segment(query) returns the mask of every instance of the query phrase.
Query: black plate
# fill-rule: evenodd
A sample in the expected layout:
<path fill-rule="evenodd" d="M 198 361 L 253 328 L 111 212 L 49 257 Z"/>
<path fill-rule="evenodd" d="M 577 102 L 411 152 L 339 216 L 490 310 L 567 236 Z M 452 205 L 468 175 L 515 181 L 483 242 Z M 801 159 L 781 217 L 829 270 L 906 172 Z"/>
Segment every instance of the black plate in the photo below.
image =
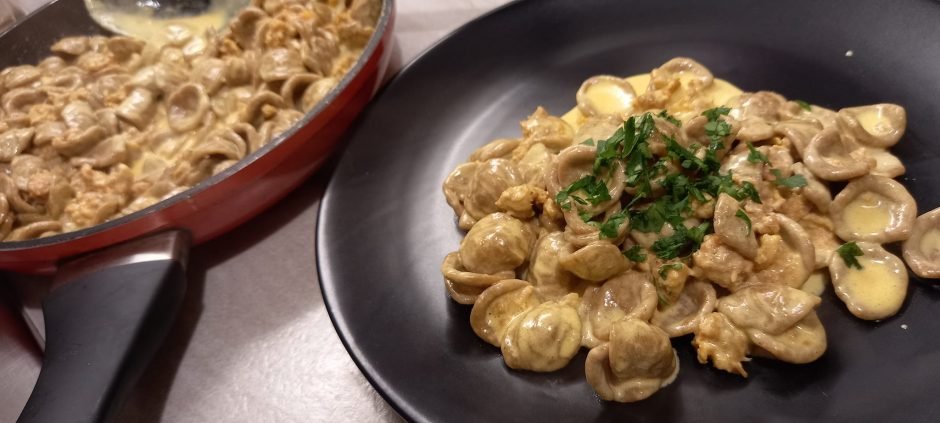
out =
<path fill-rule="evenodd" d="M 940 421 L 940 294 L 921 281 L 913 280 L 906 305 L 897 317 L 875 324 L 854 319 L 831 292 L 825 293 L 820 315 L 828 331 L 829 350 L 818 362 L 800 367 L 757 358 L 746 366 L 751 378 L 746 380 L 697 364 L 688 337 L 675 340 L 682 366 L 676 383 L 635 405 L 599 401 L 583 377 L 584 352 L 558 373 L 540 374 L 507 370 L 497 349 L 478 339 L 468 326 L 469 309 L 448 299 L 438 267 L 446 253 L 457 249 L 461 234 L 439 188 L 447 174 L 477 147 L 498 136 L 519 136 L 518 122 L 540 104 L 559 115 L 573 105 L 576 88 L 589 76 L 604 73 L 624 75 L 646 72 L 673 56 L 690 56 L 745 90 L 767 89 L 832 108 L 881 102 L 902 103 L 909 112 L 908 132 L 896 150 L 909 169 L 903 180 L 925 212 L 940 204 L 940 4 L 928 1 L 651 1 L 538 1 L 514 3 L 467 25 L 423 55 L 396 78 L 368 110 L 355 130 L 322 202 L 317 245 L 321 284 L 333 321 L 351 355 L 379 392 L 407 419 L 438 422 L 619 420 L 624 421 Z"/>

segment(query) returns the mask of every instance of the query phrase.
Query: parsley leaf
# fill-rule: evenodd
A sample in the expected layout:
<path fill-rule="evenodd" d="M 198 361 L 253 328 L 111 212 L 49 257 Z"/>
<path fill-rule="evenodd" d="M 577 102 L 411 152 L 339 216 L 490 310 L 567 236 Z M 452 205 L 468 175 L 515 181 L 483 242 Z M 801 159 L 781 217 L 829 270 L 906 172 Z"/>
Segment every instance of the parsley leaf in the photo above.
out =
<path fill-rule="evenodd" d="M 667 136 L 663 136 L 668 157 L 677 162 L 685 169 L 698 170 L 705 171 L 709 170 L 709 166 L 703 161 L 694 155 L 692 152 L 678 144 L 673 138 Z"/>
<path fill-rule="evenodd" d="M 707 136 L 711 139 L 713 143 L 723 141 L 725 137 L 729 136 L 731 132 L 731 125 L 727 122 L 721 119 L 721 116 L 728 115 L 731 109 L 726 107 L 719 107 L 707 110 L 702 113 L 708 120 L 704 127 Z"/>
<path fill-rule="evenodd" d="M 586 175 L 560 191 L 556 195 L 555 201 L 564 210 L 571 210 L 571 202 L 568 200 L 573 200 L 582 205 L 590 204 L 595 205 L 611 200 L 608 188 L 605 182 L 592 175 Z M 587 195 L 587 199 L 573 194 L 582 190 Z"/>
<path fill-rule="evenodd" d="M 856 258 L 864 255 L 863 251 L 859 248 L 855 242 L 848 242 L 839 247 L 836 251 L 841 257 L 848 268 L 854 267 L 860 270 L 863 268 Z"/>
<path fill-rule="evenodd" d="M 674 226 L 675 232 L 673 235 L 661 238 L 654 242 L 650 249 L 661 259 L 666 260 L 690 254 L 699 248 L 705 235 L 712 225 L 708 221 L 692 228 L 687 228 L 681 224 Z"/>
<path fill-rule="evenodd" d="M 635 245 L 627 250 L 623 252 L 623 255 L 629 259 L 634 262 L 642 262 L 647 259 L 647 255 L 643 249 L 640 245 Z"/>
<path fill-rule="evenodd" d="M 751 163 L 761 163 L 770 164 L 769 159 L 762 153 L 754 147 L 752 143 L 748 142 L 746 144 L 748 148 L 749 152 L 747 157 L 747 161 Z"/>
<path fill-rule="evenodd" d="M 595 143 L 593 139 L 588 139 L 584 141 L 579 144 L 590 146 L 595 146 Z"/>
<path fill-rule="evenodd" d="M 785 187 L 793 189 L 803 187 L 807 185 L 807 181 L 804 176 L 797 174 L 791 176 L 786 178 L 783 177 L 781 171 L 778 169 L 771 169 L 771 173 L 777 178 L 774 181 L 776 185 Z"/>
<path fill-rule="evenodd" d="M 798 100 L 794 100 L 803 110 L 807 111 L 811 111 L 811 105 L 805 101 L 796 99 Z"/>
<path fill-rule="evenodd" d="M 593 214 L 589 212 L 581 211 L 583 212 L 579 212 L 579 217 L 586 223 L 592 222 L 591 221 L 593 217 Z"/>
<path fill-rule="evenodd" d="M 666 110 L 662 110 L 661 112 L 657 114 L 657 116 L 671 123 L 676 126 L 681 126 L 681 121 L 676 118 L 668 113 Z"/>
<path fill-rule="evenodd" d="M 618 229 L 627 218 L 627 210 L 622 210 L 619 212 L 615 213 L 608 218 L 599 228 L 601 238 L 616 238 L 618 235 Z"/>
<path fill-rule="evenodd" d="M 631 219 L 631 228 L 640 232 L 651 233 L 658 233 L 666 222 L 669 211 L 663 201 L 657 201 L 646 208 L 634 213 Z"/>
<path fill-rule="evenodd" d="M 681 263 L 668 263 L 670 264 L 665 264 L 661 266 L 658 272 L 660 278 L 664 280 L 667 279 L 667 275 L 670 270 L 679 271 L 685 266 Z"/>
<path fill-rule="evenodd" d="M 738 209 L 735 214 L 736 217 L 744 221 L 747 229 L 746 235 L 750 235 L 752 230 L 752 222 L 747 214 L 742 209 Z"/>

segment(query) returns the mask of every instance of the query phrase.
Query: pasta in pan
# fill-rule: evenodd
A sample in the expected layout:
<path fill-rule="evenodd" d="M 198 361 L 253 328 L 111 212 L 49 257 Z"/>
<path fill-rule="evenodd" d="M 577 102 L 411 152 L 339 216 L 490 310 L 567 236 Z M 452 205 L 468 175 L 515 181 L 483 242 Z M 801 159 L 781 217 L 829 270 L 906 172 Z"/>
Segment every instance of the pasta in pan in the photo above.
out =
<path fill-rule="evenodd" d="M 458 303 L 472 305 L 471 327 L 483 340 L 500 348 L 507 365 L 515 370 L 550 371 L 566 366 L 581 346 L 588 348 L 585 378 L 603 400 L 629 402 L 643 400 L 674 380 L 680 368 L 670 339 L 690 335 L 699 361 L 747 378 L 746 364 L 754 355 L 800 364 L 817 360 L 827 349 L 826 331 L 816 313 L 827 282 L 853 315 L 866 320 L 886 319 L 899 311 L 907 294 L 908 275 L 904 262 L 881 245 L 905 240 L 904 256 L 920 277 L 938 277 L 935 264 L 940 258 L 940 229 L 936 210 L 918 218 L 916 202 L 903 185 L 891 179 L 904 173 L 904 164 L 887 150 L 902 138 L 907 123 L 904 107 L 885 104 L 831 110 L 766 91 L 744 93 L 690 58 L 675 58 L 648 73 L 627 78 L 600 75 L 586 80 L 576 94 L 577 107 L 558 117 L 540 107 L 521 123 L 522 137 L 494 140 L 478 149 L 443 181 L 444 194 L 466 234 L 457 251 L 447 255 L 441 268 L 448 294 Z M 833 197 L 829 182 L 848 181 L 847 186 Z"/>
<path fill-rule="evenodd" d="M 224 32 L 195 34 L 181 26 L 170 26 L 163 46 L 124 36 L 65 37 L 52 46 L 53 55 L 36 65 L 22 65 L 0 70 L 0 241 L 20 241 L 89 227 L 145 208 L 224 170 L 292 126 L 333 88 L 355 63 L 372 34 L 381 9 L 380 0 L 255 0 L 239 13 Z"/>

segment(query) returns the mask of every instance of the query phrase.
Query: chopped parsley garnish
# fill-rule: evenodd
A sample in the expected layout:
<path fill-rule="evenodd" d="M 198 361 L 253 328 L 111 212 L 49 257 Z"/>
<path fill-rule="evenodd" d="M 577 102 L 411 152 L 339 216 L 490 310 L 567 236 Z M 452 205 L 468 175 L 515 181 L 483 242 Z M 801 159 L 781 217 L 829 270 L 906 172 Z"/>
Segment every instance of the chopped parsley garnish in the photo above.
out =
<path fill-rule="evenodd" d="M 558 192 L 555 199 L 556 203 L 564 210 L 570 210 L 572 200 L 581 205 L 597 205 L 602 203 L 611 199 L 607 185 L 604 181 L 592 175 L 587 175 L 573 183 L 566 188 Z M 582 191 L 586 194 L 586 198 L 575 194 Z"/>
<path fill-rule="evenodd" d="M 624 210 L 615 213 L 608 218 L 599 228 L 601 238 L 616 238 L 618 235 L 618 229 L 627 218 L 627 212 Z"/>
<path fill-rule="evenodd" d="M 721 174 L 719 155 L 725 148 L 725 143 L 731 134 L 731 125 L 723 119 L 731 110 L 726 107 L 719 107 L 702 112 L 708 120 L 704 127 L 708 140 L 707 145 L 695 144 L 686 147 L 671 137 L 658 131 L 656 125 L 657 117 L 679 127 L 683 123 L 664 110 L 654 115 L 649 112 L 629 117 L 607 140 L 588 140 L 582 144 L 594 146 L 596 151 L 591 174 L 586 175 L 558 192 L 555 198 L 557 204 L 564 210 L 575 209 L 583 221 L 597 228 L 601 239 L 617 238 L 621 229 L 628 220 L 630 230 L 647 233 L 660 233 L 666 223 L 672 228 L 672 234 L 656 240 L 649 250 L 662 260 L 686 257 L 698 250 L 704 238 L 712 229 L 710 221 L 686 228 L 684 221 L 692 214 L 694 207 L 713 201 L 723 192 L 740 201 L 746 198 L 760 204 L 760 198 L 754 185 L 748 182 L 735 183 L 730 173 Z M 611 200 L 609 183 L 613 172 L 623 167 L 625 189 L 634 195 L 624 197 L 620 204 L 622 209 L 601 221 L 597 220 L 593 211 L 585 210 L 589 205 L 595 206 Z M 647 257 L 646 249 L 636 246 L 622 253 L 632 261 L 644 261 Z M 660 141 L 665 150 L 664 157 L 656 157 L 652 152 L 651 143 Z"/>
<path fill-rule="evenodd" d="M 676 126 L 681 126 L 681 121 L 680 121 L 676 118 L 668 113 L 666 110 L 662 110 L 661 112 L 657 114 L 657 116 L 671 123 Z"/>
<path fill-rule="evenodd" d="M 579 144 L 590 146 L 594 146 L 595 144 L 594 140 L 592 139 L 588 139 L 584 141 Z"/>
<path fill-rule="evenodd" d="M 752 230 L 752 222 L 747 214 L 742 209 L 738 209 L 735 214 L 736 217 L 744 221 L 747 230 L 746 235 L 750 235 Z"/>
<path fill-rule="evenodd" d="M 748 148 L 749 152 L 747 159 L 748 162 L 753 163 L 761 163 L 770 164 L 770 162 L 766 155 L 765 155 L 755 148 L 752 143 L 748 142 L 746 144 Z"/>
<path fill-rule="evenodd" d="M 634 262 L 643 262 L 647 259 L 647 255 L 643 249 L 640 245 L 635 245 L 627 250 L 623 252 L 623 255 L 629 259 Z"/>
<path fill-rule="evenodd" d="M 664 280 L 667 279 L 667 275 L 670 270 L 679 271 L 685 266 L 681 263 L 668 263 L 670 264 L 665 264 L 661 266 L 658 272 L 660 278 Z"/>
<path fill-rule="evenodd" d="M 698 249 L 702 242 L 704 237 L 711 227 L 710 222 L 706 222 L 691 228 L 686 228 L 683 224 L 673 225 L 674 230 L 674 234 L 666 237 L 661 238 L 654 242 L 651 249 L 658 257 L 665 260 L 687 256 Z"/>
<path fill-rule="evenodd" d="M 811 106 L 808 102 L 801 100 L 794 100 L 803 110 L 807 111 L 811 111 Z"/>
<path fill-rule="evenodd" d="M 780 170 L 778 169 L 770 169 L 771 173 L 773 174 L 776 179 L 774 181 L 777 185 L 793 189 L 803 187 L 807 185 L 807 181 L 804 176 L 797 174 L 784 178 Z"/>
<path fill-rule="evenodd" d="M 840 256 L 848 268 L 854 267 L 860 270 L 863 268 L 862 266 L 856 258 L 864 255 L 863 251 L 858 246 L 855 242 L 848 242 L 839 247 L 836 251 Z"/>

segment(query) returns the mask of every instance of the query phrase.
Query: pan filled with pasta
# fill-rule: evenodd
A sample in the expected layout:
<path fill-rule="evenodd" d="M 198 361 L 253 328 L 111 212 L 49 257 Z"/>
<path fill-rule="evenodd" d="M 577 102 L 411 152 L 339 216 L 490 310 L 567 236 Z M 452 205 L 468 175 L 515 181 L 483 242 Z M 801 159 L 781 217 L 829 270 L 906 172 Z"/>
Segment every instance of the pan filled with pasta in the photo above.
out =
<path fill-rule="evenodd" d="M 250 219 L 282 198 L 323 164 L 347 128 L 376 91 L 388 65 L 394 8 L 392 0 L 250 0 L 244 8 L 225 16 L 208 14 L 172 21 L 123 17 L 120 25 L 145 27 L 153 35 L 142 39 L 108 32 L 91 19 L 82 0 L 57 0 L 36 12 L 0 36 L 0 231 L 0 270 L 56 276 L 44 305 L 47 345 L 43 371 L 23 416 L 38 421 L 59 421 L 76 416 L 104 418 L 159 344 L 182 297 L 186 251 Z M 65 386 L 82 393 L 50 405 L 51 391 Z"/>

